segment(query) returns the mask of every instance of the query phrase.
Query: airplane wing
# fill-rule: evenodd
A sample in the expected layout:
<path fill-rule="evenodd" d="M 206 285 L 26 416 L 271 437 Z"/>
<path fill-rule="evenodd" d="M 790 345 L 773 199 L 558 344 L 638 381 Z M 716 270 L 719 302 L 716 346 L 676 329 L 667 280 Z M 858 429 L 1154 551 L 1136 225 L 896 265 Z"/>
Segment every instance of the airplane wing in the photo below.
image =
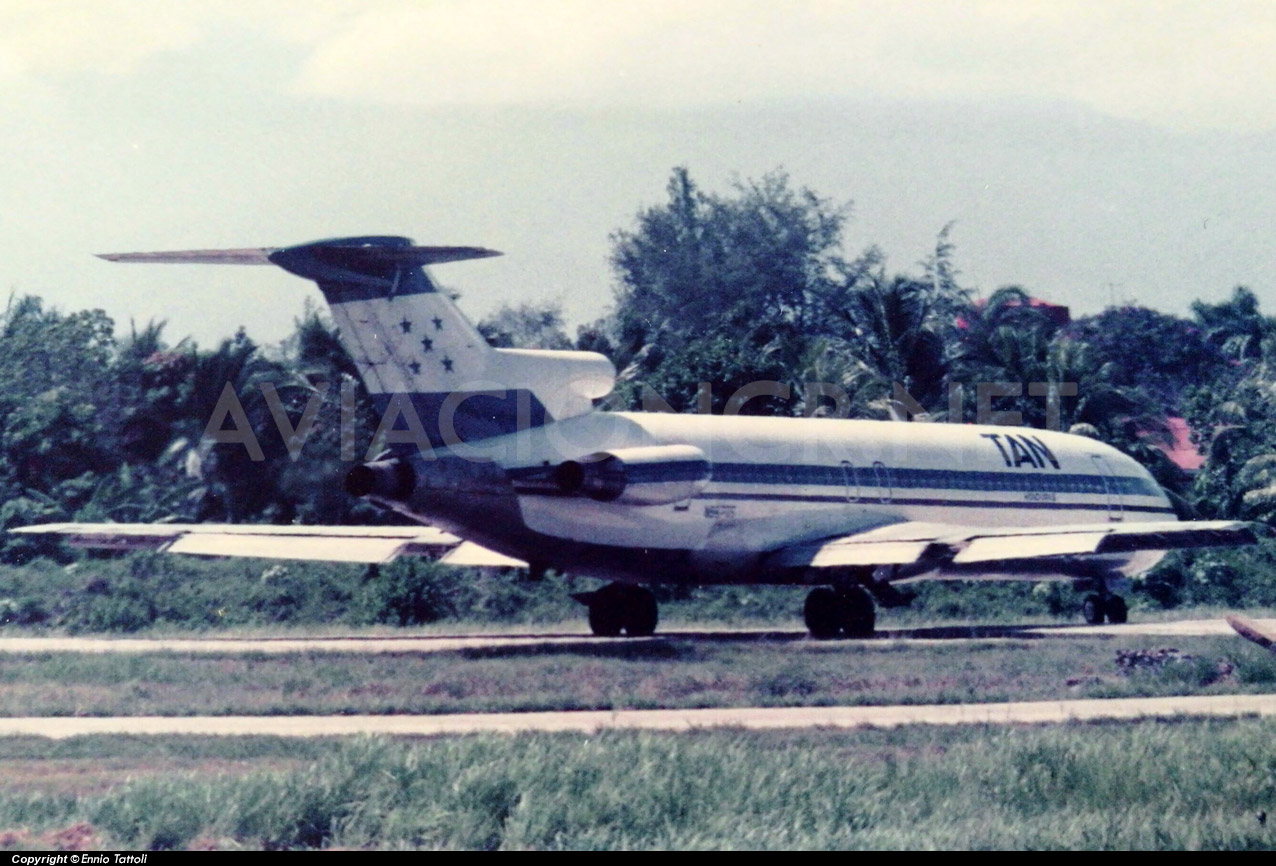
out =
<path fill-rule="evenodd" d="M 147 550 L 192 555 L 247 557 L 381 564 L 405 555 L 435 556 L 447 564 L 478 567 L 527 567 L 526 563 L 493 551 L 431 526 L 326 526 L 227 524 L 101 524 L 53 523 L 11 529 L 18 534 L 59 536 L 70 546 L 114 550 Z"/>
<path fill-rule="evenodd" d="M 949 525 L 908 522 L 893 524 L 859 533 L 786 547 L 772 553 L 767 563 L 782 567 L 804 567 L 825 568 L 850 566 L 935 564 L 960 566 L 981 563 L 1008 562 L 1067 556 L 1081 556 L 1193 547 L 1221 547 L 1254 544 L 1257 538 L 1250 524 L 1240 521 L 1157 521 L 1136 523 L 1104 523 L 1008 528 L 962 528 Z"/>

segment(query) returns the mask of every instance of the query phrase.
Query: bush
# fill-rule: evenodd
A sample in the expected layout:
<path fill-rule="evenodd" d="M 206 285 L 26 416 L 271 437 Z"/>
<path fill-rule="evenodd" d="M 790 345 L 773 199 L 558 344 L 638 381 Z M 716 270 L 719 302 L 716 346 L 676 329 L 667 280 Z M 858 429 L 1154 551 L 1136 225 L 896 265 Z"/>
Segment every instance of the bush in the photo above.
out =
<path fill-rule="evenodd" d="M 354 596 L 348 621 L 371 624 L 382 623 L 402 626 L 426 624 L 456 615 L 456 611 L 447 592 L 448 578 L 443 572 L 448 568 L 435 562 L 401 561 L 370 571 Z"/>
<path fill-rule="evenodd" d="M 1239 548 L 1173 551 L 1139 583 L 1139 591 L 1160 606 L 1169 608 L 1181 605 L 1212 605 L 1232 607 L 1259 607 L 1276 605 L 1276 539 L 1261 538 L 1257 545 Z"/>
<path fill-rule="evenodd" d="M 112 579 L 99 578 L 91 581 L 83 591 L 73 596 L 71 603 L 63 615 L 61 624 L 72 632 L 134 632 L 154 623 L 157 617 L 157 608 L 152 599 L 152 594 L 144 582 L 128 576 Z"/>

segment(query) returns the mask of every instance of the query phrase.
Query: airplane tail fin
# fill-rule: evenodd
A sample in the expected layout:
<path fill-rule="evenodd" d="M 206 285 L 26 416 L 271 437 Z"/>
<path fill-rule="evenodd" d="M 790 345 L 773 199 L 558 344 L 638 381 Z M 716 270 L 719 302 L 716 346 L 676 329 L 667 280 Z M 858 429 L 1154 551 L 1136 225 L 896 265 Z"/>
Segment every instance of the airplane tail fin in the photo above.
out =
<path fill-rule="evenodd" d="M 501 255 L 495 251 L 477 247 L 416 246 L 406 237 L 371 236 L 320 241 L 292 247 L 114 254 L 100 256 L 110 261 L 274 265 L 317 283 L 330 307 L 343 341 L 381 412 L 413 410 L 433 448 L 483 440 L 589 412 L 593 400 L 607 395 L 614 384 L 615 368 L 603 355 L 587 352 L 498 349 L 491 347 L 424 268 L 429 265 Z"/>

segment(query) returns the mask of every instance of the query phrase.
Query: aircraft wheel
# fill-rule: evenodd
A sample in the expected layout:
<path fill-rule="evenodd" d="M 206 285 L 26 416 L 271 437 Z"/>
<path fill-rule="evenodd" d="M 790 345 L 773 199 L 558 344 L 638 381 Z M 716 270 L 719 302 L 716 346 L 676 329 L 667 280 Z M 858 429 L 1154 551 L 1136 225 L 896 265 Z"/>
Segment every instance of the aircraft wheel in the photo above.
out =
<path fill-rule="evenodd" d="M 596 636 L 615 637 L 624 634 L 631 637 L 649 636 L 654 633 L 658 619 L 658 608 L 654 594 L 645 588 L 619 583 L 612 583 L 594 592 L 588 601 L 589 625 Z"/>
<path fill-rule="evenodd" d="M 597 598 L 588 605 L 588 619 L 591 630 L 595 636 L 606 637 L 618 637 L 621 633 L 623 626 L 619 610 L 614 604 L 608 603 L 608 600 Z"/>
<path fill-rule="evenodd" d="M 840 635 L 841 625 L 838 613 L 839 605 L 837 595 L 834 590 L 828 587 L 817 587 L 808 594 L 804 606 L 804 617 L 805 623 L 812 637 L 821 640 L 833 639 Z"/>
<path fill-rule="evenodd" d="M 815 588 L 808 595 L 804 608 L 804 618 L 809 631 L 814 638 L 823 639 L 866 637 L 873 633 L 875 625 L 875 607 L 871 596 L 861 587 L 856 586 L 843 590 L 836 590 L 826 587 Z"/>
<path fill-rule="evenodd" d="M 658 618 L 658 607 L 654 594 L 646 588 L 634 586 L 626 586 L 628 598 L 625 606 L 624 627 L 625 633 L 630 637 L 644 637 L 652 635 L 656 629 Z"/>
<path fill-rule="evenodd" d="M 1108 597 L 1104 605 L 1107 621 L 1112 624 L 1123 624 L 1127 622 L 1128 618 L 1128 607 L 1123 597 L 1117 595 L 1113 595 Z"/>
<path fill-rule="evenodd" d="M 1082 613 L 1086 623 L 1093 625 L 1104 623 L 1105 609 L 1104 599 L 1097 594 L 1090 594 L 1084 600 L 1082 606 Z"/>
<path fill-rule="evenodd" d="M 871 595 L 862 587 L 854 586 L 837 593 L 839 597 L 841 618 L 841 627 L 843 635 L 849 638 L 868 637 L 873 634 L 875 627 L 875 606 Z"/>

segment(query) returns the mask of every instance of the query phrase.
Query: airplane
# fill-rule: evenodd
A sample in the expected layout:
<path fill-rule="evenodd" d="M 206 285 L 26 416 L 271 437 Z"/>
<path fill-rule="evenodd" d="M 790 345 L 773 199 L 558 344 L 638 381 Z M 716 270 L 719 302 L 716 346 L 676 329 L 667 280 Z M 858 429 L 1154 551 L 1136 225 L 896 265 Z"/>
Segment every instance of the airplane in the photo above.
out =
<path fill-rule="evenodd" d="M 907 603 L 906 583 L 928 579 L 1072 580 L 1091 588 L 1081 610 L 1088 623 L 1125 623 L 1129 609 L 1113 585 L 1152 566 L 1169 548 L 1252 545 L 1255 530 L 1240 521 L 1178 521 L 1167 495 L 1137 461 L 1092 438 L 1020 427 L 854 420 L 603 411 L 596 405 L 612 391 L 617 371 L 607 358 L 594 352 L 493 348 L 427 271 L 429 266 L 501 254 L 484 248 L 417 246 L 407 237 L 371 236 L 318 241 L 290 247 L 103 255 L 113 262 L 273 265 L 317 283 L 378 410 L 391 419 L 388 454 L 353 467 L 344 479 L 347 492 L 408 517 L 414 525 L 391 527 L 262 526 L 201 524 L 47 524 L 13 531 L 59 535 L 74 545 L 201 555 L 245 556 L 383 563 L 402 555 L 431 555 L 458 566 L 527 566 L 534 576 L 548 569 L 611 581 L 576 598 L 587 605 L 590 629 L 599 636 L 648 636 L 657 628 L 658 610 L 650 585 L 770 584 L 808 587 L 804 622 L 814 638 L 862 637 L 874 632 L 877 607 Z"/>

